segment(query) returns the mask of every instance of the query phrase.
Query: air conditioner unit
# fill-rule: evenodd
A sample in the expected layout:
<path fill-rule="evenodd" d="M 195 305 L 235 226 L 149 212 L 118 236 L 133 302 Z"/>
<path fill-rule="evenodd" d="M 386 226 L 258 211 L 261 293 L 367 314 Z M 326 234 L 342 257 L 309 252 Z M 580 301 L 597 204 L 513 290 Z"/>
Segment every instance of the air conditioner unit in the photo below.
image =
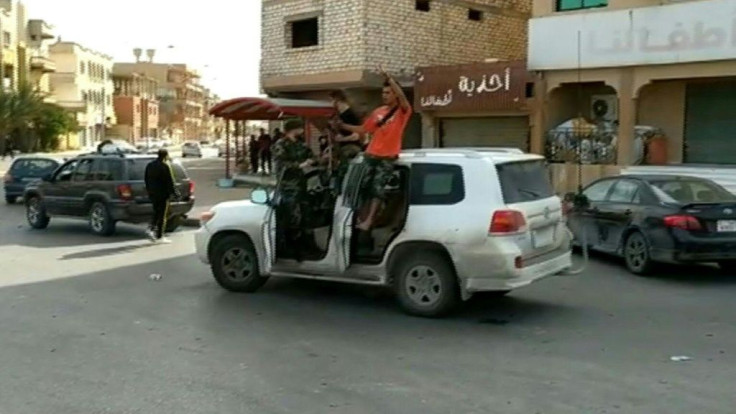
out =
<path fill-rule="evenodd" d="M 593 95 L 591 99 L 591 116 L 593 120 L 618 121 L 618 100 L 616 94 L 611 94 L 609 95 Z"/>

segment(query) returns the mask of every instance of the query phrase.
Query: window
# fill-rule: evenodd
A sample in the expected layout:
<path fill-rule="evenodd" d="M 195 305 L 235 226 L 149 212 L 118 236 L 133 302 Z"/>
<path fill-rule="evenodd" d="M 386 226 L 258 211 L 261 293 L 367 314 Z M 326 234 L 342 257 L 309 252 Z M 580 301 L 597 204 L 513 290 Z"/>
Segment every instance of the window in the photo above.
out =
<path fill-rule="evenodd" d="M 604 201 L 608 193 L 612 186 L 616 182 L 613 180 L 605 180 L 596 183 L 584 190 L 583 194 L 587 197 L 589 201 L 593 202 L 597 202 Z"/>
<path fill-rule="evenodd" d="M 478 10 L 473 9 L 469 9 L 468 12 L 468 19 L 474 21 L 481 21 L 483 17 L 483 12 Z"/>
<path fill-rule="evenodd" d="M 618 180 L 614 186 L 608 201 L 616 203 L 633 203 L 635 204 L 639 202 L 639 184 L 630 180 Z"/>
<path fill-rule="evenodd" d="M 79 65 L 79 70 L 80 74 L 85 74 L 85 62 L 81 61 Z"/>
<path fill-rule="evenodd" d="M 662 201 L 671 202 L 688 203 L 729 202 L 736 201 L 736 197 L 725 189 L 713 182 L 704 180 L 674 180 L 664 180 L 651 182 L 654 191 Z"/>
<path fill-rule="evenodd" d="M 119 181 L 123 179 L 123 165 L 120 160 L 108 159 L 103 159 L 98 162 L 96 170 L 94 175 L 93 181 Z"/>
<path fill-rule="evenodd" d="M 57 168 L 59 164 L 53 160 L 41 159 L 20 159 L 11 166 L 10 174 L 19 177 L 30 177 L 39 178 L 51 173 Z"/>
<path fill-rule="evenodd" d="M 413 164 L 411 168 L 410 201 L 411 205 L 448 205 L 457 204 L 465 198 L 463 173 L 461 167 L 456 165 L 440 164 L 422 164 Z"/>
<path fill-rule="evenodd" d="M 61 182 L 70 181 L 72 177 L 72 174 L 76 168 L 78 164 L 78 160 L 73 160 L 61 167 L 58 171 L 55 176 L 55 180 Z"/>
<path fill-rule="evenodd" d="M 91 174 L 94 161 L 93 159 L 84 159 L 79 162 L 79 165 L 75 172 L 73 177 L 73 181 L 77 182 L 82 181 L 88 181 L 92 179 L 92 175 Z"/>
<path fill-rule="evenodd" d="M 534 201 L 545 199 L 553 196 L 554 194 L 545 160 L 534 161 L 516 162 L 497 165 L 497 171 L 503 194 L 504 200 L 507 204 L 511 204 Z"/>
<path fill-rule="evenodd" d="M 307 19 L 295 21 L 290 23 L 291 27 L 291 48 L 301 48 L 315 46 L 319 45 L 319 19 L 316 17 Z"/>
<path fill-rule="evenodd" d="M 7 31 L 4 31 L 2 35 L 3 35 L 3 39 L 4 47 L 7 48 L 11 48 L 12 44 L 11 46 L 12 40 L 11 33 Z"/>
<path fill-rule="evenodd" d="M 416 0 L 415 4 L 415 8 L 417 11 L 428 12 L 429 12 L 431 8 L 429 0 Z"/>
<path fill-rule="evenodd" d="M 139 158 L 137 159 L 132 159 L 128 160 L 127 164 L 128 174 L 128 179 L 132 181 L 145 181 L 145 172 L 146 166 L 155 158 Z"/>
<path fill-rule="evenodd" d="M 607 6 L 607 0 L 557 0 L 557 11 L 564 11 L 584 9 L 588 8 L 605 7 Z"/>

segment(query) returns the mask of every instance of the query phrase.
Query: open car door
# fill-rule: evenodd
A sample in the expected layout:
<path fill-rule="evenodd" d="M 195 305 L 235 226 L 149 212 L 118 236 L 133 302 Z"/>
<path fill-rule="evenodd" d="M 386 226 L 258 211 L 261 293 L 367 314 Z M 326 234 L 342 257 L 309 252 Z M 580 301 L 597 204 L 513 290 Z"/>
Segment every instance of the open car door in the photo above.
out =
<path fill-rule="evenodd" d="M 337 199 L 336 203 L 334 229 L 335 229 L 335 235 L 334 239 L 336 244 L 337 250 L 338 269 L 341 273 L 346 271 L 351 266 L 351 251 L 353 232 L 353 225 L 356 212 L 359 207 L 361 195 L 361 183 L 367 170 L 359 163 L 353 163 L 350 167 L 346 176 L 342 190 L 342 194 Z"/>

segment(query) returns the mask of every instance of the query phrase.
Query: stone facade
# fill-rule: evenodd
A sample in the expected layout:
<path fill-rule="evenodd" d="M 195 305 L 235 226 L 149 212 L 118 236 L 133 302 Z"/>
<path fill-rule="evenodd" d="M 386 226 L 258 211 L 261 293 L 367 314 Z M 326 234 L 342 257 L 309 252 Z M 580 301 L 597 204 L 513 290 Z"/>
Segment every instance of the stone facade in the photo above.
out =
<path fill-rule="evenodd" d="M 264 89 L 268 92 L 291 89 L 318 83 L 348 86 L 366 84 L 366 71 L 372 71 L 378 62 L 403 80 L 410 81 L 416 66 L 464 63 L 482 61 L 489 58 L 518 59 L 526 57 L 527 17 L 531 10 L 531 0 L 461 0 L 432 0 L 429 11 L 416 10 L 416 0 L 263 0 L 261 79 Z M 319 45 L 301 48 L 290 48 L 291 21 L 317 17 L 319 24 Z M 471 7 L 483 13 L 480 21 L 470 20 L 468 14 Z M 499 8 L 517 14 L 513 17 L 493 12 Z"/>

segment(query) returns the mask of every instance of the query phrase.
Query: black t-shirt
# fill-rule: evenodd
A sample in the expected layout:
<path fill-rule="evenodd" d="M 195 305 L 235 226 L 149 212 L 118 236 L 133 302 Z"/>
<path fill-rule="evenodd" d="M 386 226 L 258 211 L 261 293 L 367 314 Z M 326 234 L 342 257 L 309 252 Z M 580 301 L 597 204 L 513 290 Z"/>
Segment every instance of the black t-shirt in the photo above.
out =
<path fill-rule="evenodd" d="M 342 122 L 348 125 L 358 126 L 363 124 L 362 122 L 352 108 L 349 108 L 339 114 L 339 117 Z M 352 145 L 357 145 L 362 148 L 362 144 L 358 142 L 344 142 L 339 145 L 341 147 Z M 352 132 L 345 130 L 340 130 L 338 133 L 344 137 L 347 137 L 353 134 Z"/>

